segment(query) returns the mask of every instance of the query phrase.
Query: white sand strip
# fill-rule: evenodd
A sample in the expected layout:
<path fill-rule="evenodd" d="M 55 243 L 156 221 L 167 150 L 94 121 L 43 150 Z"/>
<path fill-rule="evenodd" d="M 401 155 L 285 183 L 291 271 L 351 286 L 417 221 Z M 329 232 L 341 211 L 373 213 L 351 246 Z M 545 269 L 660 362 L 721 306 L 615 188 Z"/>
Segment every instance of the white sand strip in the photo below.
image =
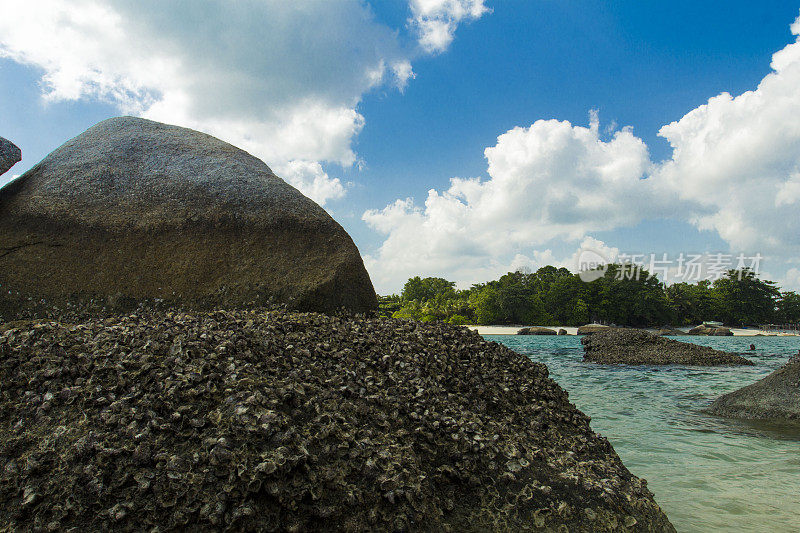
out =
<path fill-rule="evenodd" d="M 519 325 L 517 326 L 495 325 L 467 325 L 467 327 L 483 335 L 515 335 L 520 328 L 527 327 L 536 327 Z M 757 335 L 772 336 L 796 336 L 796 334 L 790 333 L 754 329 L 736 328 L 730 328 L 735 336 L 753 336 Z M 542 326 L 557 331 L 562 328 L 566 330 L 569 335 L 576 335 L 578 327 L 560 326 Z M 689 327 L 678 328 L 679 330 L 688 331 Z M 658 331 L 651 328 L 650 331 Z"/>

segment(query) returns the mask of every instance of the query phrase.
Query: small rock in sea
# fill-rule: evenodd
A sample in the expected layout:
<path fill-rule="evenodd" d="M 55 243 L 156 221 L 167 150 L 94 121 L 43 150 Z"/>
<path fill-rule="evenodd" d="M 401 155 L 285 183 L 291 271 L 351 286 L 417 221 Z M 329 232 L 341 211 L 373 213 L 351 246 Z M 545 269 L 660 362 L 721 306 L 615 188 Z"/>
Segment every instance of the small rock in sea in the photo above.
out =
<path fill-rule="evenodd" d="M 568 335 L 568 333 L 566 329 L 560 328 L 557 333 L 559 335 Z"/>
<path fill-rule="evenodd" d="M 720 326 L 712 326 L 700 325 L 690 329 L 687 333 L 689 335 L 716 336 L 733 336 L 733 332 L 728 328 Z"/>
<path fill-rule="evenodd" d="M 556 335 L 557 333 L 555 330 L 543 327 L 533 326 L 535 327 L 526 327 L 521 329 L 517 331 L 517 335 Z"/>
<path fill-rule="evenodd" d="M 712 349 L 712 348 L 665 338 L 642 330 L 618 328 L 610 328 L 603 331 L 596 332 L 581 339 L 584 350 L 584 361 L 606 364 L 649 365 L 666 365 L 671 364 L 709 366 L 730 365 L 753 365 L 752 362 L 739 355 Z"/>
<path fill-rule="evenodd" d="M 687 334 L 687 333 L 677 329 L 670 326 L 664 326 L 657 331 L 657 334 L 663 336 L 682 336 Z"/>
<path fill-rule="evenodd" d="M 600 331 L 604 331 L 612 328 L 609 326 L 598 324 L 589 324 L 578 327 L 577 331 L 577 335 L 586 335 L 594 333 Z"/>
<path fill-rule="evenodd" d="M 800 354 L 793 356 L 785 365 L 758 381 L 733 392 L 726 394 L 715 400 L 706 411 L 712 414 L 733 418 L 765 420 L 784 423 L 800 423 Z"/>
<path fill-rule="evenodd" d="M 170 312 L 140 310 L 134 315 L 80 321 L 24 323 L 0 333 L 0 458 L 0 530 L 137 530 L 452 531 L 525 530 L 536 524 L 548 530 L 602 531 L 629 524 L 636 531 L 675 531 L 643 482 L 627 470 L 607 440 L 593 433 L 588 418 L 571 404 L 566 393 L 539 363 L 464 328 L 443 324 L 262 309 L 246 311 Z M 49 392 L 50 410 L 38 408 Z"/>
<path fill-rule="evenodd" d="M 21 149 L 11 142 L 0 136 L 0 176 L 6 172 L 13 166 L 22 159 Z"/>

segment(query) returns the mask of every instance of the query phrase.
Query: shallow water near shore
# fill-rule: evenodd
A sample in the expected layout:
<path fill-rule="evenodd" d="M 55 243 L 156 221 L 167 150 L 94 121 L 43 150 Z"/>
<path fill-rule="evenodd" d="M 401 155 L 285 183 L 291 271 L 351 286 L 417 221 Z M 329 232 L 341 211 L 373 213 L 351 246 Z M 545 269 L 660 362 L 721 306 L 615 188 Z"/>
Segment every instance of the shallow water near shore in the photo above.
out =
<path fill-rule="evenodd" d="M 764 423 L 729 420 L 705 414 L 701 411 L 719 396 L 754 382 L 778 368 L 800 349 L 800 337 L 678 337 L 674 339 L 740 353 L 755 363 L 755 367 L 607 366 L 584 363 L 580 337 L 486 335 L 485 339 L 499 342 L 548 366 L 552 378 L 568 391 L 572 402 L 592 419 L 592 428 L 609 439 L 626 466 L 633 474 L 646 479 L 658 502 L 679 532 L 736 531 L 740 532 L 797 531 L 800 512 L 800 426 L 778 426 Z M 758 348 L 754 353 L 746 350 L 752 342 Z"/>

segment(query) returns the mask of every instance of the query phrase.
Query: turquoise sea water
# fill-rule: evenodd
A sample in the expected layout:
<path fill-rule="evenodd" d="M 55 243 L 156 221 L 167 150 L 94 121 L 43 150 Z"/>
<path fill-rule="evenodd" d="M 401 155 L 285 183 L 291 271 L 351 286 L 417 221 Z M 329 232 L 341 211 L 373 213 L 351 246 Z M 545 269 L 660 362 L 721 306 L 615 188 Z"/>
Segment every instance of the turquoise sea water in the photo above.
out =
<path fill-rule="evenodd" d="M 592 418 L 592 428 L 609 439 L 626 466 L 633 474 L 646 479 L 657 500 L 679 532 L 735 531 L 740 532 L 779 532 L 800 531 L 800 427 L 786 427 L 724 419 L 700 412 L 720 395 L 754 382 L 785 363 L 800 347 L 800 337 L 679 337 L 675 339 L 740 353 L 757 364 L 753 367 L 607 366 L 585 363 L 579 337 L 487 335 L 486 339 L 499 342 L 548 366 L 551 376 L 568 392 L 573 403 Z M 751 342 L 757 346 L 756 352 L 746 352 Z"/>

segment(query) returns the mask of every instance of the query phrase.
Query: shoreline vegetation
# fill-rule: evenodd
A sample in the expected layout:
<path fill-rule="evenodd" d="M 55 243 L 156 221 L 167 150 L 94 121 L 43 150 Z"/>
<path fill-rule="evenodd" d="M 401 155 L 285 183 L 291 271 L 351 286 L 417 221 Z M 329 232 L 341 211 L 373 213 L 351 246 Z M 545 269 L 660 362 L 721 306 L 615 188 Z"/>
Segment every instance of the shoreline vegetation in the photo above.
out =
<path fill-rule="evenodd" d="M 737 335 L 772 335 L 777 333 L 763 328 L 769 324 L 800 324 L 800 295 L 793 291 L 784 291 L 774 282 L 760 279 L 750 269 L 730 270 L 717 280 L 667 285 L 642 268 L 638 277 L 622 276 L 626 265 L 612 264 L 606 266 L 604 275 L 591 282 L 585 282 L 565 268 L 546 266 L 532 273 L 521 271 L 507 273 L 497 280 L 472 285 L 469 289 L 457 290 L 454 282 L 438 277 L 410 277 L 399 295 L 379 296 L 380 314 L 387 317 L 411 319 L 424 322 L 438 321 L 467 326 L 484 334 L 513 334 L 522 327 L 542 326 L 575 334 L 578 326 L 592 323 L 659 330 L 666 325 L 685 330 L 690 326 L 713 320 L 722 322 Z"/>

